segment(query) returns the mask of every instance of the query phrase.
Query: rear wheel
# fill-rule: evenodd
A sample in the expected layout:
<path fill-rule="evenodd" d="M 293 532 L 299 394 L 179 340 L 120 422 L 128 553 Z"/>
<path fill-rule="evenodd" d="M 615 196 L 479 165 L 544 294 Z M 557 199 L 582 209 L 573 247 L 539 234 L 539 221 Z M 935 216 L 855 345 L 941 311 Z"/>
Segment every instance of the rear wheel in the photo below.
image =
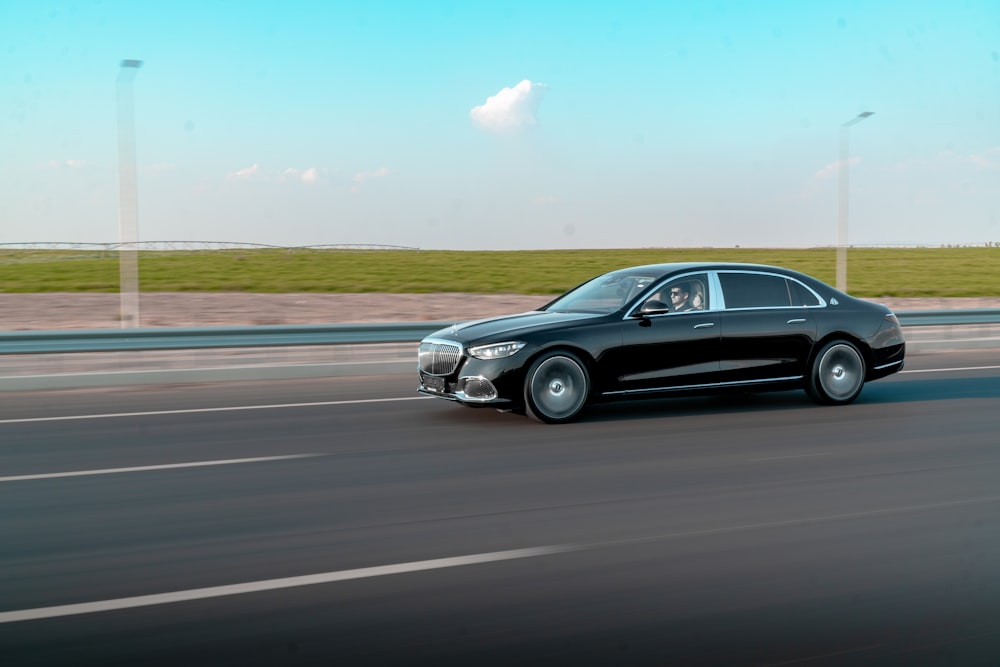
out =
<path fill-rule="evenodd" d="M 828 404 L 846 404 L 852 402 L 860 393 L 864 383 L 865 373 L 865 364 L 863 356 L 855 345 L 846 341 L 832 341 L 824 346 L 817 355 L 812 366 L 807 392 L 817 403 Z"/>
<path fill-rule="evenodd" d="M 525 404 L 527 413 L 533 418 L 546 423 L 564 423 L 574 420 L 586 405 L 590 390 L 590 379 L 585 366 L 581 360 L 569 352 L 560 351 L 548 353 L 538 358 L 531 366 L 527 374 L 525 384 Z"/>

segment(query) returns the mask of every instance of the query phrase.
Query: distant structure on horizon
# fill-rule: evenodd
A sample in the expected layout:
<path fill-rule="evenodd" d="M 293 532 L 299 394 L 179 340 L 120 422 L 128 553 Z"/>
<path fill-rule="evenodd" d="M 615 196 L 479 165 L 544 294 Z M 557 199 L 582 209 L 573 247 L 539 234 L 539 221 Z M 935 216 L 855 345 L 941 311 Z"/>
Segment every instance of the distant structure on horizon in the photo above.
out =
<path fill-rule="evenodd" d="M 395 250 L 420 250 L 420 248 L 405 246 L 377 244 L 333 244 L 289 246 L 242 242 L 193 241 L 141 241 L 134 244 L 136 250 L 158 251 L 193 250 L 264 249 L 357 249 L 374 250 L 378 249 Z M 125 244 L 115 242 L 111 243 L 35 242 L 22 242 L 20 243 L 0 243 L 0 249 L 68 249 L 116 251 Z"/>
<path fill-rule="evenodd" d="M 189 251 L 255 249 L 312 250 L 396 250 L 419 251 L 428 249 L 410 246 L 381 244 L 320 244 L 291 246 L 233 241 L 141 241 L 134 244 L 128 244 L 131 249 L 146 251 Z M 118 242 L 99 243 L 87 242 L 9 242 L 0 244 L 0 250 L 90 250 L 102 252 L 115 252 L 125 245 Z M 1000 248 L 1000 241 L 989 241 L 977 243 L 946 243 L 850 244 L 848 248 L 972 248 L 977 247 Z M 811 248 L 836 249 L 835 245 L 793 247 L 779 246 L 755 246 L 737 245 L 733 247 L 711 246 L 662 246 L 662 249 L 690 249 L 694 248 L 715 249 L 807 249 Z"/>

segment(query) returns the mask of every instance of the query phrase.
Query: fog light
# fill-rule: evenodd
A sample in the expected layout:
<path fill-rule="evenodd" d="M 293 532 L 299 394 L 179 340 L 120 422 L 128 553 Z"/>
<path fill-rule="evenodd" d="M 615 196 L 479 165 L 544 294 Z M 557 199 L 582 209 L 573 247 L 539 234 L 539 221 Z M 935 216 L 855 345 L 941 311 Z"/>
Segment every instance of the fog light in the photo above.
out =
<path fill-rule="evenodd" d="M 462 394 L 467 399 L 471 400 L 488 401 L 497 398 L 498 394 L 493 384 L 485 378 L 478 376 L 473 377 L 463 377 L 459 379 L 458 386 L 458 393 Z"/>

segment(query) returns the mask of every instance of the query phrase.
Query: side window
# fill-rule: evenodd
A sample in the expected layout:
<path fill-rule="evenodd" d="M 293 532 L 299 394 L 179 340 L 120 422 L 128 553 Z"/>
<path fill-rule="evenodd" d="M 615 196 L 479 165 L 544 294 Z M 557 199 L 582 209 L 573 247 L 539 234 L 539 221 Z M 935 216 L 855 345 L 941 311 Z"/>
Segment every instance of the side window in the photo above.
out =
<path fill-rule="evenodd" d="M 646 299 L 640 308 L 641 312 L 650 313 L 681 312 L 705 310 L 710 307 L 707 287 L 708 283 L 706 274 L 692 274 L 671 281 L 655 291 L 651 296 Z"/>
<path fill-rule="evenodd" d="M 782 307 L 789 307 L 792 303 L 788 281 L 784 278 L 779 276 L 756 273 L 719 272 L 719 277 L 723 292 L 727 309 Z"/>
<path fill-rule="evenodd" d="M 705 310 L 709 308 L 706 276 L 700 275 L 690 281 L 691 289 L 691 303 L 694 310 Z"/>
<path fill-rule="evenodd" d="M 787 280 L 792 301 L 792 305 L 809 307 L 822 305 L 817 296 L 811 291 L 796 280 Z"/>

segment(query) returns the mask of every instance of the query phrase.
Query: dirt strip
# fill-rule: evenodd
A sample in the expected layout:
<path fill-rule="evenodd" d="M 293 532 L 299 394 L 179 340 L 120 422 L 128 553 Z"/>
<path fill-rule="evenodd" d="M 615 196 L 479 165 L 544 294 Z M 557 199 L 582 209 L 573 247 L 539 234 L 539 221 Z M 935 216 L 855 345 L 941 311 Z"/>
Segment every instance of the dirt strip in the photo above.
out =
<path fill-rule="evenodd" d="M 303 324 L 468 320 L 532 310 L 547 303 L 552 297 L 508 294 L 492 295 L 460 293 L 421 294 L 335 294 L 147 293 L 140 296 L 139 325 L 143 327 L 191 327 L 236 325 Z M 0 331 L 70 329 L 119 328 L 121 305 L 118 294 L 66 293 L 23 294 L 0 293 Z M 1000 298 L 934 298 L 930 299 L 884 299 L 879 301 L 898 311 L 943 309 L 1000 308 Z"/>

